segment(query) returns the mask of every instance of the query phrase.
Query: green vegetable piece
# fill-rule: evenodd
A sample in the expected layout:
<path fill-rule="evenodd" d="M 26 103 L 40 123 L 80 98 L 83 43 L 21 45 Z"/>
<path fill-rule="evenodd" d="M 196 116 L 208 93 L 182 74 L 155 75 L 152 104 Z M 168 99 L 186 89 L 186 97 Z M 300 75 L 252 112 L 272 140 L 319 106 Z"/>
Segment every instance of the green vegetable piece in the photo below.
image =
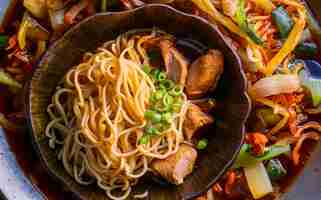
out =
<path fill-rule="evenodd" d="M 263 120 L 266 126 L 269 127 L 276 125 L 282 118 L 279 114 L 275 114 L 273 111 L 273 109 L 267 108 L 261 108 L 256 110 L 257 117 Z"/>
<path fill-rule="evenodd" d="M 285 168 L 283 166 L 281 162 L 277 159 L 273 159 L 269 161 L 267 165 L 267 170 L 269 177 L 273 180 L 277 180 L 281 178 L 287 174 L 287 172 Z"/>
<path fill-rule="evenodd" d="M 174 98 L 168 94 L 165 94 L 163 98 L 163 104 L 166 109 L 166 110 L 171 109 L 174 101 Z"/>
<path fill-rule="evenodd" d="M 152 96 L 153 100 L 157 101 L 163 98 L 166 93 L 166 91 L 164 90 L 156 90 L 158 91 L 154 92 Z"/>
<path fill-rule="evenodd" d="M 166 80 L 167 77 L 165 73 L 164 72 L 160 72 L 159 74 L 158 72 L 156 79 L 161 82 Z"/>
<path fill-rule="evenodd" d="M 162 115 L 162 121 L 169 124 L 172 122 L 172 114 L 168 112 L 164 113 Z"/>
<path fill-rule="evenodd" d="M 317 79 L 307 75 L 304 69 L 302 69 L 299 73 L 300 81 L 301 79 L 301 84 L 310 91 L 312 97 L 313 105 L 314 107 L 318 107 L 321 103 L 321 79 Z"/>
<path fill-rule="evenodd" d="M 151 67 L 147 65 L 143 65 L 143 68 L 142 68 L 145 73 L 148 74 L 152 71 L 152 68 Z"/>
<path fill-rule="evenodd" d="M 155 81 L 156 79 L 157 81 L 157 78 L 159 74 L 160 73 L 162 72 L 158 69 L 155 69 L 151 71 L 152 75 Z"/>
<path fill-rule="evenodd" d="M 296 54 L 301 55 L 314 56 L 318 53 L 318 49 L 317 45 L 313 42 L 303 42 L 301 43 L 296 47 L 295 52 Z"/>
<path fill-rule="evenodd" d="M 237 22 L 240 27 L 249 37 L 254 43 L 261 45 L 263 45 L 264 42 L 262 40 L 257 34 L 253 28 L 248 23 L 246 14 L 245 9 L 245 0 L 238 0 L 238 5 L 237 10 L 235 16 L 235 18 Z"/>
<path fill-rule="evenodd" d="M 207 146 L 208 144 L 208 140 L 206 138 L 202 138 L 204 139 L 199 140 L 196 146 L 196 148 L 200 150 L 204 150 Z"/>
<path fill-rule="evenodd" d="M 178 96 L 182 95 L 183 91 L 183 88 L 180 86 L 176 85 L 176 87 L 175 85 L 169 93 L 170 95 L 174 96 Z"/>
<path fill-rule="evenodd" d="M 147 144 L 149 142 L 150 136 L 148 135 L 143 135 L 139 140 L 139 144 Z"/>
<path fill-rule="evenodd" d="M 157 129 L 154 127 L 149 127 L 145 129 L 146 134 L 151 135 L 157 135 L 159 133 L 158 129 Z"/>
<path fill-rule="evenodd" d="M 175 85 L 173 81 L 171 80 L 165 80 L 160 82 L 160 87 L 168 90 L 172 89 Z"/>
<path fill-rule="evenodd" d="M 176 102 L 174 103 L 173 103 L 172 107 L 172 111 L 175 112 L 179 112 L 181 108 L 182 104 L 180 102 Z"/>
<path fill-rule="evenodd" d="M 278 29 L 279 33 L 281 39 L 285 39 L 288 36 L 292 29 L 294 24 L 293 20 L 289 15 L 286 9 L 285 9 L 281 6 L 278 7 L 272 11 L 272 18 Z"/>
<path fill-rule="evenodd" d="M 6 85 L 7 85 L 14 88 L 20 88 L 18 89 L 22 88 L 22 85 L 11 77 L 10 74 L 8 74 L 2 70 L 0 70 L 0 83 Z"/>
<path fill-rule="evenodd" d="M 257 157 L 251 154 L 250 149 L 250 145 L 248 144 L 244 144 L 241 149 L 237 159 L 235 162 L 233 167 L 236 168 L 251 166 L 252 165 L 262 161 L 269 160 L 282 154 L 285 154 L 291 151 L 290 146 L 289 144 L 283 145 L 277 144 L 270 146 L 264 154 L 263 156 Z"/>
<path fill-rule="evenodd" d="M 151 120 L 152 123 L 158 123 L 160 122 L 162 118 L 161 114 L 158 113 L 158 112 L 150 110 L 146 110 L 144 114 L 145 118 Z"/>
<path fill-rule="evenodd" d="M 9 37 L 5 35 L 0 35 L 0 49 L 2 49 L 6 47 L 9 39 Z"/>

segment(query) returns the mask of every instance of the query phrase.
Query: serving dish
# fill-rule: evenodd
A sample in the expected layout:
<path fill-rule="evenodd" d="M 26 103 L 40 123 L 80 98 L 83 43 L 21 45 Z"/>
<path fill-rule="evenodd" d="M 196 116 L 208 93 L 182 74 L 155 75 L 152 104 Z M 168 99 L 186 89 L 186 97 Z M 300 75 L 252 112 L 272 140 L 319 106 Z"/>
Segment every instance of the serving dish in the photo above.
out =
<path fill-rule="evenodd" d="M 231 48 L 227 45 L 219 31 L 203 19 L 185 14 L 165 5 L 150 4 L 130 11 L 115 13 L 98 14 L 88 18 L 73 27 L 60 39 L 51 46 L 40 61 L 28 86 L 27 107 L 28 121 L 34 144 L 45 165 L 51 173 L 65 184 L 65 189 L 73 192 L 81 199 L 107 199 L 104 193 L 95 186 L 80 186 L 67 174 L 58 161 L 56 153 L 49 148 L 48 141 L 44 135 L 47 119 L 46 108 L 54 90 L 66 71 L 80 60 L 83 53 L 94 50 L 97 46 L 123 32 L 134 29 L 143 29 L 156 27 L 178 37 L 189 38 L 200 42 L 211 48 L 221 49 L 225 58 L 225 65 L 230 67 L 225 69 L 214 96 L 218 105 L 214 115 L 220 116 L 216 126 L 208 130 L 209 138 L 209 144 L 206 151 L 201 152 L 195 171 L 179 187 L 163 186 L 150 182 L 139 184 L 133 189 L 133 193 L 148 188 L 150 199 L 191 199 L 206 191 L 232 164 L 242 144 L 245 131 L 244 125 L 250 110 L 250 100 L 246 93 L 246 83 L 239 59 Z"/>

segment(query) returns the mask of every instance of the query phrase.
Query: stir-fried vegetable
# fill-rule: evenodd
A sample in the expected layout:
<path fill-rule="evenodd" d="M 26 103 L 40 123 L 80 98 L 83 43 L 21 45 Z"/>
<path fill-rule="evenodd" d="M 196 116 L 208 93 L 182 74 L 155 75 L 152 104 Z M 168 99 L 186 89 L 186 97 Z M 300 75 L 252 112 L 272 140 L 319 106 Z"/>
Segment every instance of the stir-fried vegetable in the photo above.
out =
<path fill-rule="evenodd" d="M 267 170 L 269 177 L 273 180 L 277 180 L 281 178 L 286 175 L 287 171 L 286 170 L 283 166 L 281 162 L 277 159 L 273 159 L 269 161 L 267 165 Z"/>
<path fill-rule="evenodd" d="M 272 11 L 274 6 L 271 0 L 254 0 L 256 1 L 252 1 L 259 7 L 261 8 L 266 12 L 264 13 L 270 14 Z"/>
<path fill-rule="evenodd" d="M 10 87 L 16 88 L 20 88 L 18 89 L 22 88 L 22 85 L 15 80 L 8 74 L 2 70 L 0 70 L 0 84 L 2 84 L 6 85 Z"/>
<path fill-rule="evenodd" d="M 279 52 L 271 59 L 267 65 L 265 72 L 268 75 L 272 75 L 277 67 L 281 64 L 284 59 L 295 49 L 300 40 L 302 34 L 304 30 L 306 23 L 305 17 L 306 18 L 305 10 L 303 9 L 298 8 L 299 17 L 300 18 L 295 20 L 295 23 L 291 31 Z"/>
<path fill-rule="evenodd" d="M 314 56 L 318 53 L 318 49 L 317 45 L 313 42 L 303 42 L 301 43 L 296 47 L 295 52 L 297 55 Z"/>
<path fill-rule="evenodd" d="M 232 32 L 242 37 L 243 38 L 248 39 L 247 35 L 233 22 L 230 18 L 223 15 L 216 9 L 210 0 L 191 0 L 194 4 L 198 6 L 198 8 L 209 15 L 210 19 L 221 24 L 231 31 Z"/>
<path fill-rule="evenodd" d="M 204 139 L 199 140 L 196 146 L 197 149 L 202 150 L 206 148 L 208 144 L 208 140 L 206 138 L 202 138 Z"/>
<path fill-rule="evenodd" d="M 313 77 L 310 72 L 306 69 L 304 69 L 300 71 L 299 75 L 303 86 L 307 88 L 310 92 L 312 97 L 313 105 L 315 107 L 319 106 L 321 103 L 321 79 Z"/>
<path fill-rule="evenodd" d="M 233 167 L 235 168 L 244 167 L 250 166 L 266 160 L 269 160 L 282 154 L 284 154 L 289 153 L 291 149 L 289 144 L 276 144 L 272 145 L 266 149 L 264 154 L 261 156 L 256 156 L 252 155 L 251 150 L 251 146 L 248 144 L 244 144 L 242 147 L 237 159 Z"/>
<path fill-rule="evenodd" d="M 25 13 L 21 23 L 20 26 L 18 34 L 18 43 L 20 48 L 23 49 L 27 46 L 27 39 L 29 39 L 37 41 L 41 40 L 44 41 L 49 39 L 50 33 L 44 28 L 27 13 Z"/>
<path fill-rule="evenodd" d="M 23 3 L 24 7 L 34 16 L 42 19 L 46 17 L 47 15 L 47 13 L 46 0 L 24 0 Z"/>
<path fill-rule="evenodd" d="M 260 162 L 253 165 L 244 168 L 244 172 L 249 188 L 254 199 L 258 199 L 261 198 L 270 193 L 273 192 L 273 188 L 270 180 L 266 170 L 262 162 Z"/>
<path fill-rule="evenodd" d="M 272 18 L 275 23 L 277 26 L 279 33 L 279 34 L 282 39 L 287 38 L 292 29 L 294 24 L 293 20 L 289 15 L 287 11 L 281 6 L 280 6 L 272 11 Z"/>
<path fill-rule="evenodd" d="M 235 17 L 238 24 L 243 31 L 248 34 L 249 37 L 254 43 L 262 45 L 263 43 L 263 42 L 259 36 L 256 33 L 253 28 L 249 25 L 247 21 L 247 17 L 245 11 L 245 0 L 238 0 L 238 4 L 236 13 Z"/>
<path fill-rule="evenodd" d="M 8 36 L 4 35 L 0 35 L 0 49 L 2 49 L 6 47 L 8 42 L 8 38 L 9 40 Z"/>
<path fill-rule="evenodd" d="M 270 108 L 261 108 L 256 110 L 256 114 L 259 120 L 262 120 L 262 122 L 265 128 L 271 127 L 276 125 L 282 118 L 279 114 L 274 113 L 274 111 Z"/>
<path fill-rule="evenodd" d="M 250 89 L 250 93 L 252 97 L 257 98 L 267 97 L 272 95 L 276 95 L 284 93 L 292 93 L 300 90 L 301 86 L 299 77 L 296 75 L 286 75 L 278 74 L 272 76 L 263 78 L 256 82 Z"/>

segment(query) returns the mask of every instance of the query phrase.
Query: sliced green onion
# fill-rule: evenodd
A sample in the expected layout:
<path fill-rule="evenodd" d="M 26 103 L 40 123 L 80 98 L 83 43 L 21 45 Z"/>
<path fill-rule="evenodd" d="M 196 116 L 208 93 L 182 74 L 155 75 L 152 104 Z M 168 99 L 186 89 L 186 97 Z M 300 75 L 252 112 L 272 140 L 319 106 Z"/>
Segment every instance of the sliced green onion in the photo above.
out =
<path fill-rule="evenodd" d="M 174 101 L 174 98 L 168 94 L 165 94 L 163 98 L 163 103 L 165 107 L 169 107 L 170 106 L 171 107 Z"/>
<path fill-rule="evenodd" d="M 178 102 L 174 103 L 173 102 L 172 109 L 174 112 L 179 112 L 181 110 L 182 104 Z"/>
<path fill-rule="evenodd" d="M 142 68 L 145 73 L 148 74 L 152 71 L 151 67 L 147 65 L 143 65 L 143 67 Z"/>
<path fill-rule="evenodd" d="M 163 88 L 167 89 L 168 90 L 172 89 L 175 85 L 173 81 L 171 80 L 165 80 L 161 82 L 160 83 L 160 87 Z"/>
<path fill-rule="evenodd" d="M 157 135 L 159 132 L 157 128 L 153 127 L 147 127 L 145 130 L 146 134 L 151 135 Z"/>
<path fill-rule="evenodd" d="M 157 77 L 160 75 L 158 74 L 162 72 L 158 69 L 155 69 L 151 71 L 152 75 L 155 81 L 156 79 L 157 81 Z"/>
<path fill-rule="evenodd" d="M 277 144 L 271 145 L 271 146 L 267 148 L 266 152 L 261 156 L 259 157 L 252 155 L 250 150 L 251 146 L 248 144 L 244 144 L 241 149 L 237 159 L 235 162 L 233 167 L 235 168 L 246 167 L 257 163 L 262 161 L 269 160 L 282 154 L 285 154 L 290 152 L 291 151 L 290 146 L 289 144 L 283 144 L 285 145 Z"/>
<path fill-rule="evenodd" d="M 202 138 L 204 139 L 199 140 L 196 146 L 197 149 L 202 150 L 206 148 L 208 144 L 208 140 L 206 138 Z"/>
<path fill-rule="evenodd" d="M 163 72 L 161 72 L 157 74 L 156 79 L 157 80 L 161 82 L 166 80 L 167 77 L 165 73 Z"/>
<path fill-rule="evenodd" d="M 158 112 L 151 110 L 146 110 L 144 114 L 145 118 L 151 120 L 152 123 L 159 123 L 161 120 L 161 114 L 158 113 Z"/>
<path fill-rule="evenodd" d="M 281 178 L 286 175 L 287 171 L 286 170 L 283 166 L 281 162 L 277 159 L 273 159 L 269 161 L 267 165 L 267 170 L 269 177 L 273 180 L 277 180 Z"/>
<path fill-rule="evenodd" d="M 180 86 L 177 85 L 173 87 L 169 93 L 170 95 L 174 96 L 178 96 L 182 95 L 183 91 L 183 88 Z"/>
<path fill-rule="evenodd" d="M 149 142 L 150 136 L 145 134 L 145 135 L 142 136 L 139 140 L 139 144 L 147 144 Z"/>
<path fill-rule="evenodd" d="M 272 11 L 272 18 L 275 23 L 277 27 L 281 38 L 284 39 L 288 36 L 292 29 L 294 24 L 293 20 L 289 15 L 286 9 L 281 6 L 278 7 Z"/>
<path fill-rule="evenodd" d="M 312 77 L 308 75 L 304 69 L 300 71 L 299 75 L 302 85 L 307 88 L 310 92 L 312 97 L 313 105 L 314 107 L 318 107 L 321 103 L 321 79 L 317 79 Z"/>
<path fill-rule="evenodd" d="M 162 117 L 162 121 L 168 123 L 169 125 L 172 121 L 172 114 L 168 112 L 164 113 L 163 112 L 161 119 Z"/>
<path fill-rule="evenodd" d="M 0 49 L 2 49 L 6 47 L 7 45 L 7 44 L 9 37 L 5 35 L 0 35 Z"/>

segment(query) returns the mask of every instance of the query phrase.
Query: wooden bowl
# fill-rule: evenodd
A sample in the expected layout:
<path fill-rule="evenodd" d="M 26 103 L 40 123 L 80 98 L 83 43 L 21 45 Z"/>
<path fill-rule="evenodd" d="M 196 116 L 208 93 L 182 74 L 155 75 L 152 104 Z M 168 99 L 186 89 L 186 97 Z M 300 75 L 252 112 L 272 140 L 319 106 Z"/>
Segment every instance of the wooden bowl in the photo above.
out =
<path fill-rule="evenodd" d="M 44 134 L 48 119 L 46 108 L 57 85 L 69 68 L 79 63 L 84 52 L 93 51 L 104 42 L 114 38 L 121 33 L 132 29 L 157 27 L 177 36 L 184 36 L 191 37 L 211 48 L 216 48 L 222 51 L 225 57 L 225 70 L 213 96 L 218 102 L 218 107 L 215 112 L 216 124 L 208 130 L 209 142 L 207 149 L 200 153 L 193 173 L 187 177 L 182 185 L 178 186 L 159 185 L 153 182 L 140 182 L 134 189 L 132 194 L 148 189 L 149 193 L 148 199 L 159 200 L 191 199 L 201 194 L 211 187 L 232 164 L 240 149 L 245 133 L 244 125 L 250 110 L 250 101 L 246 93 L 246 81 L 239 58 L 227 43 L 218 29 L 201 18 L 182 13 L 168 6 L 155 4 L 124 12 L 98 14 L 86 19 L 72 28 L 60 39 L 51 46 L 40 61 L 28 86 L 28 93 L 26 101 L 29 126 L 34 145 L 44 165 L 51 175 L 61 181 L 64 185 L 65 189 L 72 192 L 81 199 L 92 200 L 98 200 L 109 199 L 97 185 L 85 186 L 77 184 L 72 177 L 67 174 L 61 162 L 57 158 L 57 152 L 49 148 L 48 141 Z"/>

